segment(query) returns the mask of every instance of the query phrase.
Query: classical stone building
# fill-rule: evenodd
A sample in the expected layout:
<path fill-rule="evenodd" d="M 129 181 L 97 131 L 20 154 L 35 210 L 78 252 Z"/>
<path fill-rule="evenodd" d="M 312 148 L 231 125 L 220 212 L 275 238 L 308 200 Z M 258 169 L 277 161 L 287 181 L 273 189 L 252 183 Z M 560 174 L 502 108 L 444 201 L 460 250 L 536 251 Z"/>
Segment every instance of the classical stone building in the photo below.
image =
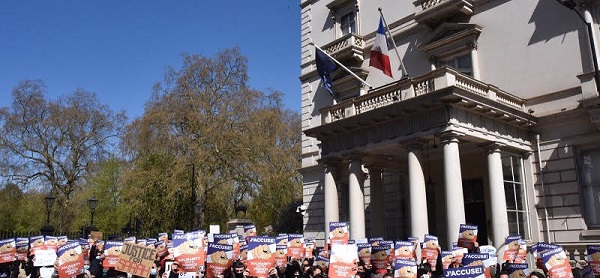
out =
<path fill-rule="evenodd" d="M 331 221 L 350 221 L 350 235 L 353 239 L 380 236 L 393 240 L 405 239 L 409 236 L 438 235 L 444 249 L 457 240 L 459 224 L 467 223 L 479 225 L 479 243 L 499 247 L 508 234 L 519 234 L 532 242 L 543 241 L 574 247 L 600 242 L 600 107 L 593 60 L 599 48 L 591 49 L 591 42 L 598 46 L 599 1 L 576 1 L 577 6 L 574 11 L 553 0 L 301 0 L 301 72 L 303 152 L 302 163 L 305 214 L 304 231 L 306 237 L 315 237 L 323 244 L 327 223 Z M 394 79 L 369 66 L 369 56 L 380 17 L 380 7 L 399 51 L 397 56 L 390 43 L 389 53 Z M 313 44 L 319 46 L 370 84 L 370 89 L 341 68 L 332 73 L 334 97 L 328 93 L 316 70 Z M 407 69 L 408 77 L 402 78 L 399 57 Z M 592 31 L 589 37 L 585 20 L 591 23 Z"/>

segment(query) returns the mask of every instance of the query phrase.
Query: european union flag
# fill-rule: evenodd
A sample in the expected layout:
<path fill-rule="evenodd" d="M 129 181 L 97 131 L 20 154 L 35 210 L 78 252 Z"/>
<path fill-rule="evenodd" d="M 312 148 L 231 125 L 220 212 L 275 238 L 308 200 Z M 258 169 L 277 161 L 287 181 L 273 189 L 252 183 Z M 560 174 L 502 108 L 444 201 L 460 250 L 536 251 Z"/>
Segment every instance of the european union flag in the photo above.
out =
<path fill-rule="evenodd" d="M 317 48 L 315 48 L 315 54 L 317 71 L 322 81 L 324 86 L 333 97 L 336 94 L 332 90 L 332 82 L 330 74 L 338 68 L 338 65 L 330 58 L 324 53 Z"/>

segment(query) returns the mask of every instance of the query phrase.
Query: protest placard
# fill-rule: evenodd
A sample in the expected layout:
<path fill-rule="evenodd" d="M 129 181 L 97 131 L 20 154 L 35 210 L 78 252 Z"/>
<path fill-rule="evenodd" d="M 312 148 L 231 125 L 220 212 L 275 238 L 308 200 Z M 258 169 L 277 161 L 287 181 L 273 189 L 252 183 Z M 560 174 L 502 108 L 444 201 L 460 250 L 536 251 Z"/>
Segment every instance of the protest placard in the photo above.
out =
<path fill-rule="evenodd" d="M 509 278 L 518 278 L 529 277 L 529 267 L 527 263 L 509 263 L 506 267 L 509 274 Z"/>
<path fill-rule="evenodd" d="M 415 249 L 414 243 L 407 241 L 396 241 L 395 243 L 394 254 L 394 258 L 397 259 L 403 259 L 416 260 L 415 253 Z"/>
<path fill-rule="evenodd" d="M 225 274 L 226 270 L 230 268 L 232 263 L 233 255 L 233 246 L 231 245 L 213 243 L 209 243 L 208 246 L 207 251 L 206 270 L 205 274 L 207 278 L 221 277 Z"/>
<path fill-rule="evenodd" d="M 13 262 L 16 258 L 16 242 L 14 238 L 12 238 L 8 239 L 0 240 L 0 263 L 6 263 Z"/>
<path fill-rule="evenodd" d="M 160 232 L 162 233 L 158 233 L 158 237 L 157 240 L 160 241 L 168 242 L 169 241 L 168 234 L 169 233 Z"/>
<path fill-rule="evenodd" d="M 100 240 L 104 239 L 103 238 L 103 233 L 100 231 L 91 231 L 90 233 L 90 237 L 94 242 Z"/>
<path fill-rule="evenodd" d="M 505 249 L 502 260 L 514 261 L 519 251 L 519 243 L 521 240 L 521 236 L 519 235 L 514 235 L 512 236 L 507 236 L 505 242 L 506 249 Z"/>
<path fill-rule="evenodd" d="M 245 264 L 247 263 L 248 253 L 248 246 L 245 239 L 242 238 L 240 241 L 240 252 L 239 259 Z"/>
<path fill-rule="evenodd" d="M 52 249 L 37 249 L 35 255 L 34 266 L 53 266 L 57 259 L 56 250 Z"/>
<path fill-rule="evenodd" d="M 445 269 L 449 268 L 450 265 L 455 258 L 454 257 L 454 252 L 452 251 L 442 251 L 440 255 L 441 257 L 442 268 Z"/>
<path fill-rule="evenodd" d="M 588 255 L 587 256 L 587 261 L 591 268 L 594 275 L 600 276 L 600 246 L 596 245 L 588 245 L 587 248 Z"/>
<path fill-rule="evenodd" d="M 483 266 L 484 268 L 484 273 L 486 277 L 491 277 L 490 268 L 489 270 L 489 265 L 486 265 L 486 261 L 490 260 L 489 259 L 489 254 L 487 253 L 464 253 L 463 256 L 462 260 L 462 264 L 467 267 L 476 266 Z"/>
<path fill-rule="evenodd" d="M 344 278 L 353 277 L 356 273 L 356 264 L 358 261 L 358 253 L 356 244 L 332 244 L 331 248 L 331 252 L 329 264 L 328 278 Z"/>
<path fill-rule="evenodd" d="M 57 239 L 57 248 L 60 248 L 62 245 L 67 244 L 68 240 L 69 241 L 67 236 L 58 236 Z"/>
<path fill-rule="evenodd" d="M 295 259 L 298 260 L 303 258 L 304 256 L 304 238 L 303 234 L 288 234 L 287 250 L 287 254 L 291 259 Z"/>
<path fill-rule="evenodd" d="M 417 265 L 415 260 L 405 259 L 395 259 L 394 262 L 394 277 L 397 278 L 416 278 L 417 276 Z"/>
<path fill-rule="evenodd" d="M 243 226 L 244 234 L 246 241 L 248 237 L 258 236 L 257 235 L 256 226 L 254 224 L 248 225 Z"/>
<path fill-rule="evenodd" d="M 275 258 L 274 254 L 276 251 L 276 237 L 257 237 L 255 236 L 247 238 L 248 242 L 248 253 L 247 268 L 251 276 L 255 276 L 259 278 L 264 278 L 268 277 L 269 272 L 275 265 Z"/>
<path fill-rule="evenodd" d="M 569 261 L 564 251 L 561 247 L 557 247 L 559 248 L 549 249 L 543 252 L 542 257 L 543 262 L 548 272 L 548 276 L 555 278 L 569 278 L 573 277 L 573 275 Z"/>
<path fill-rule="evenodd" d="M 483 278 L 485 277 L 483 264 L 479 266 L 464 267 L 454 268 L 450 268 L 443 270 L 443 276 L 446 278 Z"/>
<path fill-rule="evenodd" d="M 364 264 L 370 264 L 371 262 L 371 244 L 369 243 L 359 243 L 355 245 L 357 245 L 358 259 Z"/>
<path fill-rule="evenodd" d="M 457 243 L 458 247 L 464 247 L 469 249 L 473 249 L 474 244 L 477 240 L 478 227 L 477 225 L 473 225 L 461 224 L 459 228 L 459 234 L 458 241 Z"/>
<path fill-rule="evenodd" d="M 546 272 L 548 271 L 542 257 L 543 254 L 549 250 L 554 250 L 552 249 L 561 248 L 557 245 L 551 244 L 544 242 L 537 242 L 536 244 L 532 245 L 531 249 L 531 253 L 533 254 L 536 259 L 536 267 L 545 271 Z"/>
<path fill-rule="evenodd" d="M 150 247 L 148 247 L 138 244 L 129 243 L 124 243 L 121 249 L 118 262 L 115 268 L 116 270 L 129 273 L 133 275 L 144 277 L 148 277 L 154 261 L 156 256 L 156 250 Z"/>
<path fill-rule="evenodd" d="M 105 257 L 104 258 L 102 265 L 104 269 L 108 269 L 111 268 L 116 267 L 119 261 L 121 253 L 122 247 L 124 246 L 124 242 L 123 241 L 119 241 L 109 240 L 111 241 L 106 241 L 104 245 L 104 251 L 103 253 Z"/>
<path fill-rule="evenodd" d="M 287 245 L 276 245 L 275 260 L 275 262 L 276 266 L 280 267 L 284 267 L 287 263 L 288 259 L 287 254 Z"/>
<path fill-rule="evenodd" d="M 368 239 L 368 243 L 372 245 L 370 246 L 378 246 L 381 241 L 384 241 L 384 238 L 382 237 L 373 237 L 375 238 L 370 238 Z"/>
<path fill-rule="evenodd" d="M 395 249 L 395 243 L 394 241 L 384 240 L 385 241 L 380 241 L 379 244 L 381 246 L 388 246 L 389 248 L 389 250 L 388 263 L 392 263 L 394 259 Z"/>
<path fill-rule="evenodd" d="M 342 244 L 347 244 L 349 239 L 349 223 L 347 222 L 330 222 L 329 225 L 329 236 L 330 244 L 332 245 L 337 243 Z"/>
<path fill-rule="evenodd" d="M 219 234 L 220 232 L 220 225 L 209 225 L 209 233 L 215 234 Z"/>
<path fill-rule="evenodd" d="M 483 262 L 489 258 L 489 254 L 485 253 L 467 253 L 463 255 L 462 265 L 467 266 L 474 266 L 481 265 L 485 266 Z"/>
<path fill-rule="evenodd" d="M 45 236 L 44 244 L 44 248 L 47 249 L 52 249 L 56 252 L 58 248 L 58 238 L 55 236 Z"/>
<path fill-rule="evenodd" d="M 29 240 L 28 238 L 24 238 L 18 237 L 15 242 L 16 246 L 16 256 L 17 260 L 19 260 L 24 261 L 27 256 L 27 254 L 29 251 Z"/>
<path fill-rule="evenodd" d="M 205 231 L 195 231 L 182 234 L 172 234 L 173 254 L 174 258 L 179 264 L 181 271 L 186 272 L 197 272 L 199 267 L 205 264 L 204 263 L 206 258 L 204 243 Z"/>
<path fill-rule="evenodd" d="M 58 271 L 59 277 L 72 277 L 83 273 L 84 267 L 84 260 L 81 245 L 80 247 L 79 241 L 70 241 L 63 245 L 58 248 L 57 253 L 58 257 L 57 259 Z"/>
<path fill-rule="evenodd" d="M 314 257 L 313 253 L 315 248 L 315 243 L 313 242 L 305 242 L 305 246 L 304 255 L 305 258 L 314 258 Z"/>
<path fill-rule="evenodd" d="M 329 266 L 329 258 L 321 255 L 317 255 L 317 256 L 315 259 L 315 265 L 321 268 L 322 269 L 327 269 Z"/>
<path fill-rule="evenodd" d="M 431 235 L 426 234 L 425 236 L 424 234 L 424 241 L 421 245 L 421 258 L 425 258 L 427 261 L 431 266 L 432 271 L 435 271 L 437 266 L 437 258 L 439 254 L 440 250 L 438 239 L 438 237 Z"/>
<path fill-rule="evenodd" d="M 375 272 L 385 270 L 389 262 L 391 257 L 393 257 L 393 255 L 390 246 L 387 244 L 379 244 L 381 245 L 373 246 L 371 248 L 371 263 Z"/>

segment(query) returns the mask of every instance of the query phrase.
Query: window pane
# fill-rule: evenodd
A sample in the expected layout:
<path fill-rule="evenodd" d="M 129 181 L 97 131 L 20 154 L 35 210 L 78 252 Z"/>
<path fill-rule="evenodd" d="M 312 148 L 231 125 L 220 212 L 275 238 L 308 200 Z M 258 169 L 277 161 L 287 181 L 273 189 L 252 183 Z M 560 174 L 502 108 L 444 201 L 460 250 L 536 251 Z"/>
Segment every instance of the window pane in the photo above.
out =
<path fill-rule="evenodd" d="M 509 182 L 505 182 L 504 184 L 505 194 L 505 198 L 507 209 L 512 210 L 516 210 L 517 208 L 515 201 L 515 194 L 514 190 L 513 183 Z M 494 197 L 493 195 L 492 198 Z"/>
<path fill-rule="evenodd" d="M 521 159 L 517 157 L 513 157 L 512 159 L 513 163 L 513 169 L 514 181 L 522 184 L 521 173 L 521 164 L 522 160 Z"/>
<path fill-rule="evenodd" d="M 596 229 L 600 228 L 600 186 L 582 186 L 582 192 L 584 207 L 584 214 L 586 219 L 586 223 L 588 226 L 588 228 L 592 228 Z"/>
<path fill-rule="evenodd" d="M 583 163 L 582 176 L 583 182 L 587 185 L 595 183 L 600 183 L 600 149 L 598 150 L 589 151 L 582 154 L 582 165 Z"/>
<path fill-rule="evenodd" d="M 525 212 L 520 212 L 518 213 L 519 219 L 519 225 L 520 235 L 521 235 L 523 239 L 529 239 L 529 233 L 527 232 L 529 227 L 526 225 L 528 225 L 527 218 L 527 213 Z"/>
<path fill-rule="evenodd" d="M 509 234 L 514 235 L 520 234 L 520 228 L 517 221 L 518 217 L 517 218 L 517 213 L 513 211 L 508 211 L 507 214 L 508 218 L 509 230 Z"/>
<path fill-rule="evenodd" d="M 515 203 L 515 198 L 516 200 L 516 209 L 520 211 L 525 211 L 527 210 L 525 206 L 525 194 L 523 191 L 523 186 L 519 184 L 515 183 L 511 183 L 514 187 L 510 190 L 515 190 L 513 193 L 513 201 L 511 202 Z"/>
<path fill-rule="evenodd" d="M 347 14 L 342 16 L 340 22 L 342 34 L 345 35 L 349 33 L 354 33 L 356 32 L 355 15 L 354 13 L 349 13 Z"/>
<path fill-rule="evenodd" d="M 582 182 L 581 187 L 582 204 L 583 214 L 588 228 L 593 229 L 600 229 L 600 148 L 598 149 L 583 151 L 580 159 L 581 168 L 580 173 Z"/>
<path fill-rule="evenodd" d="M 458 57 L 458 67 L 460 68 L 471 69 L 472 67 L 472 62 L 470 54 L 466 54 L 468 55 L 465 55 Z"/>
<path fill-rule="evenodd" d="M 515 170 L 514 171 L 513 158 L 510 156 L 506 156 L 502 157 L 503 177 L 505 181 L 513 181 L 513 173 Z"/>

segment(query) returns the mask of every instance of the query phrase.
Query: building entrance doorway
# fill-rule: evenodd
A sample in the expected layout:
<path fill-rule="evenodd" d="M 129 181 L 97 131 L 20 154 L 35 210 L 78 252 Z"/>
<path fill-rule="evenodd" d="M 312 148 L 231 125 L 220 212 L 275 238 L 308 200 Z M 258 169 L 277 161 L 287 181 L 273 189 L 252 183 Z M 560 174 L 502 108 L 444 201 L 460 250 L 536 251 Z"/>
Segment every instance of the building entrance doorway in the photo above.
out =
<path fill-rule="evenodd" d="M 464 207 L 465 212 L 466 224 L 478 225 L 478 231 L 477 240 L 480 246 L 488 244 L 488 240 L 487 221 L 484 197 L 483 183 L 482 179 L 471 180 L 463 181 L 463 192 L 465 204 Z"/>

